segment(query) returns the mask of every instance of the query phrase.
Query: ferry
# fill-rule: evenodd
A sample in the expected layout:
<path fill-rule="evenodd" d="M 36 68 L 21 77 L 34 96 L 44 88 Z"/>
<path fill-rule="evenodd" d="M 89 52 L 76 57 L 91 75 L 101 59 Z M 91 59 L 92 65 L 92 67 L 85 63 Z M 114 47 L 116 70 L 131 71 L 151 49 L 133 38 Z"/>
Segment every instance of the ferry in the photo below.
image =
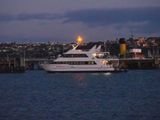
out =
<path fill-rule="evenodd" d="M 117 59 L 113 61 L 117 61 L 115 65 L 115 63 L 113 64 L 111 59 L 110 58 L 106 58 L 105 55 L 108 53 L 104 52 L 101 52 L 101 45 L 95 45 L 90 49 L 88 50 L 78 49 L 78 45 L 74 45 L 72 49 L 66 52 L 61 55 L 58 56 L 52 63 L 48 63 L 42 64 L 42 68 L 46 71 L 50 73 L 54 73 L 61 72 L 59 73 L 74 72 L 118 72 L 122 71 L 122 70 L 118 68 L 118 59 Z"/>

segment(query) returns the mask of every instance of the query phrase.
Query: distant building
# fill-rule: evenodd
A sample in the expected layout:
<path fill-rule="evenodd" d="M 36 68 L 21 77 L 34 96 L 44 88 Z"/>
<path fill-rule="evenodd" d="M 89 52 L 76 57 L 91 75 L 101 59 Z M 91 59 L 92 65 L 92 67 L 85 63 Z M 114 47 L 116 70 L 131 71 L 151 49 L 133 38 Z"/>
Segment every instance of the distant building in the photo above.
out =
<path fill-rule="evenodd" d="M 142 49 L 138 48 L 133 48 L 129 50 L 129 55 L 131 58 L 135 58 L 140 59 L 144 58 L 144 54 L 142 53 Z"/>

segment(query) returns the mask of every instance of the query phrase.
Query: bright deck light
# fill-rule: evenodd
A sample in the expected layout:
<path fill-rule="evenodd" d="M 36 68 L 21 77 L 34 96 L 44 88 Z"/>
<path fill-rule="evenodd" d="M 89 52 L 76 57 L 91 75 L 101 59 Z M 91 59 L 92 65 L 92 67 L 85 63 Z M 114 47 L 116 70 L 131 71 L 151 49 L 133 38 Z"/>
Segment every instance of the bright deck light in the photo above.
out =
<path fill-rule="evenodd" d="M 96 53 L 93 53 L 92 56 L 95 57 L 97 56 Z"/>

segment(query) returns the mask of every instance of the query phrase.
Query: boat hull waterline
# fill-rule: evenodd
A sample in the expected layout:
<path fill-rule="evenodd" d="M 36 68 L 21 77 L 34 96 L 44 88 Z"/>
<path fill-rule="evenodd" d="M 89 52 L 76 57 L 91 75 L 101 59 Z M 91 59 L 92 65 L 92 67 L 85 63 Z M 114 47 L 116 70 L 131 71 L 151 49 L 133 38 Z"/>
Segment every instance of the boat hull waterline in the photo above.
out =
<path fill-rule="evenodd" d="M 95 72 L 93 73 L 104 72 L 123 72 L 127 70 L 111 67 L 92 67 L 94 66 L 88 67 L 81 67 L 83 66 L 79 67 L 71 66 L 70 68 L 69 66 L 67 67 L 57 66 L 49 64 L 48 65 L 46 64 L 44 65 L 43 66 L 43 67 L 45 70 L 46 71 L 49 73 L 78 73 L 83 72 L 90 73 Z"/>

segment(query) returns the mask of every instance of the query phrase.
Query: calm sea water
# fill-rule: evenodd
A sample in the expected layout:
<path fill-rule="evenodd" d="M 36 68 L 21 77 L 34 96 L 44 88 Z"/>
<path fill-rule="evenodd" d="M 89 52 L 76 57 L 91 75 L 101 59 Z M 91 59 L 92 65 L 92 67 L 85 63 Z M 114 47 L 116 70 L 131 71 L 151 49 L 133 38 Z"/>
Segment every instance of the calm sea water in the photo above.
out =
<path fill-rule="evenodd" d="M 43 71 L 28 71 L 23 74 L 0 74 L 0 120 L 160 120 L 160 70 L 139 70 L 135 71 L 129 71 L 125 73 L 116 73 L 112 74 L 106 73 L 107 74 L 75 73 L 72 74 L 68 73 L 49 74 Z"/>

